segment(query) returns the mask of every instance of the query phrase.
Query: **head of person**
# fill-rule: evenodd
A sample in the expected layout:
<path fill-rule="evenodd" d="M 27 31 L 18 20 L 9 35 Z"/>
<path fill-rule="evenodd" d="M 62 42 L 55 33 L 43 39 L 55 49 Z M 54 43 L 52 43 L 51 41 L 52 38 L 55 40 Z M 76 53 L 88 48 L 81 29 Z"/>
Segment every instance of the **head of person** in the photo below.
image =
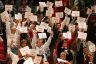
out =
<path fill-rule="evenodd" d="M 16 26 L 11 26 L 10 28 L 12 34 L 13 32 L 13 35 L 16 31 Z"/>
<path fill-rule="evenodd" d="M 33 23 L 31 23 L 30 27 L 31 29 L 35 29 L 35 24 Z"/>
<path fill-rule="evenodd" d="M 60 55 L 60 59 L 66 60 L 66 57 L 67 53 L 65 52 L 61 52 Z"/>
<path fill-rule="evenodd" d="M 21 47 L 23 47 L 27 46 L 27 40 L 23 39 L 21 42 Z"/>
<path fill-rule="evenodd" d="M 56 23 L 56 26 L 57 30 L 60 30 L 61 24 L 60 23 Z"/>
<path fill-rule="evenodd" d="M 61 42 L 62 41 L 64 40 L 64 37 L 62 33 L 59 33 L 58 38 Z"/>
<path fill-rule="evenodd" d="M 87 47 L 83 47 L 83 53 L 86 54 L 88 53 Z"/>
<path fill-rule="evenodd" d="M 42 39 L 38 39 L 37 42 L 37 46 L 40 47 L 44 44 L 44 40 Z"/>

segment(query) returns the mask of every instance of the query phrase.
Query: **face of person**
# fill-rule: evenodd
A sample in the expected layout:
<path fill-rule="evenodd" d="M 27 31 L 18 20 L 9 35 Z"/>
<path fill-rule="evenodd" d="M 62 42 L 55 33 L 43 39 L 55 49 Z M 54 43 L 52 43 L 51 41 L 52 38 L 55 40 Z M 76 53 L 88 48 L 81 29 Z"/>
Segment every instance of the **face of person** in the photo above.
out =
<path fill-rule="evenodd" d="M 66 53 L 65 52 L 61 52 L 60 56 L 60 60 L 61 59 L 65 60 L 66 58 Z"/>
<path fill-rule="evenodd" d="M 31 29 L 35 29 L 35 26 L 32 22 L 31 27 Z"/>
<path fill-rule="evenodd" d="M 85 48 L 87 47 L 83 48 L 83 53 L 86 54 L 87 54 L 87 48 Z"/>
<path fill-rule="evenodd" d="M 24 47 L 25 47 L 27 42 L 25 41 L 23 42 L 22 42 L 21 46 Z"/>
<path fill-rule="evenodd" d="M 57 24 L 56 27 L 58 29 L 60 29 L 61 25 L 59 24 Z"/>
<path fill-rule="evenodd" d="M 37 46 L 40 47 L 43 45 L 43 39 L 39 39 L 37 42 Z"/>
<path fill-rule="evenodd" d="M 62 36 L 64 35 L 60 36 L 60 40 L 63 41 L 64 40 L 64 36 Z"/>
<path fill-rule="evenodd" d="M 16 28 L 11 28 L 11 33 L 15 34 L 14 33 L 16 32 Z"/>

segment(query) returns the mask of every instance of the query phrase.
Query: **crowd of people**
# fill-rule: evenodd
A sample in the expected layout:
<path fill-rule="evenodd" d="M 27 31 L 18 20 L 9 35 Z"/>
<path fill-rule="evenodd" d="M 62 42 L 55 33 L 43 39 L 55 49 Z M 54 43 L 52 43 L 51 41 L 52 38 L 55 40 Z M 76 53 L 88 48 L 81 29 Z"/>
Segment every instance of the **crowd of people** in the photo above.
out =
<path fill-rule="evenodd" d="M 91 15 L 96 13 L 96 1 L 94 0 L 51 0 L 8 0 L 0 0 L 0 64 L 96 64 L 96 39 L 93 35 L 91 39 L 89 35 L 91 35 L 92 31 L 89 30 L 90 26 L 93 28 L 93 31 L 96 32 L 96 23 L 91 24 L 89 19 Z M 95 20 L 96 22 L 96 17 Z"/>

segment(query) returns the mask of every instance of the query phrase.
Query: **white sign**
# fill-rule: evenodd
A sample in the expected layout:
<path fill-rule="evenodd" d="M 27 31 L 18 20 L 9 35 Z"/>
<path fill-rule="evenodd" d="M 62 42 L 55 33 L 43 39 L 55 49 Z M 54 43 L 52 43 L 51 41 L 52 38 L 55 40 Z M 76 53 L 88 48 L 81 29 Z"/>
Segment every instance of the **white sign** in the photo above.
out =
<path fill-rule="evenodd" d="M 55 7 L 59 7 L 63 6 L 63 5 L 62 1 L 56 1 L 55 3 Z"/>
<path fill-rule="evenodd" d="M 66 6 L 64 12 L 69 15 L 71 15 L 71 10 L 68 8 Z"/>
<path fill-rule="evenodd" d="M 30 50 L 28 46 L 21 48 L 20 51 L 23 57 L 24 56 L 27 54 L 30 54 Z"/>
<path fill-rule="evenodd" d="M 87 37 L 87 33 L 81 32 L 78 31 L 78 38 L 80 39 L 84 39 L 85 41 Z"/>
<path fill-rule="evenodd" d="M 96 47 L 94 43 L 90 41 L 87 42 L 88 46 L 89 52 L 95 52 L 96 51 Z"/>
<path fill-rule="evenodd" d="M 58 17 L 52 17 L 52 22 L 55 23 L 59 23 L 60 18 Z"/>
<path fill-rule="evenodd" d="M 32 15 L 30 18 L 31 21 L 37 21 L 37 16 L 36 15 Z"/>
<path fill-rule="evenodd" d="M 48 10 L 46 10 L 46 16 L 52 16 L 53 12 L 53 8 L 48 8 Z"/>
<path fill-rule="evenodd" d="M 44 32 L 44 30 L 43 26 L 37 25 L 36 26 L 36 31 L 39 32 Z"/>
<path fill-rule="evenodd" d="M 47 30 L 48 33 L 51 33 L 52 32 L 51 27 L 48 27 Z"/>
<path fill-rule="evenodd" d="M 39 2 L 39 5 L 42 7 L 46 7 L 47 6 L 45 2 Z"/>
<path fill-rule="evenodd" d="M 24 62 L 23 64 L 34 64 L 31 57 L 30 57 L 25 61 Z"/>
<path fill-rule="evenodd" d="M 31 9 L 28 5 L 26 8 L 26 12 L 31 12 Z"/>
<path fill-rule="evenodd" d="M 80 15 L 80 11 L 72 11 L 72 16 L 75 17 L 79 17 Z"/>
<path fill-rule="evenodd" d="M 78 24 L 78 28 L 80 29 L 84 29 L 86 32 L 88 25 L 87 26 L 86 22 L 81 22 L 79 23 Z"/>
<path fill-rule="evenodd" d="M 15 15 L 15 19 L 22 20 L 22 14 L 20 13 L 16 14 Z"/>
<path fill-rule="evenodd" d="M 89 51 L 91 52 L 95 52 L 96 50 L 96 49 L 95 45 L 89 45 Z"/>
<path fill-rule="evenodd" d="M 48 8 L 52 8 L 53 4 L 52 2 L 47 1 L 47 6 Z"/>
<path fill-rule="evenodd" d="M 35 49 L 30 49 L 30 53 L 32 54 L 29 55 L 33 56 L 37 56 L 38 51 Z"/>
<path fill-rule="evenodd" d="M 67 60 L 63 60 L 59 58 L 57 58 L 57 61 L 60 62 L 67 63 Z"/>
<path fill-rule="evenodd" d="M 38 33 L 39 39 L 43 39 L 47 38 L 47 37 L 46 33 Z"/>
<path fill-rule="evenodd" d="M 5 5 L 5 11 L 12 11 L 13 7 L 13 5 Z"/>
<path fill-rule="evenodd" d="M 63 33 L 64 38 L 67 39 L 71 39 L 71 32 L 66 32 L 68 33 Z"/>
<path fill-rule="evenodd" d="M 63 18 L 63 12 L 56 12 L 56 17 Z"/>
<path fill-rule="evenodd" d="M 47 29 L 48 25 L 47 23 L 43 22 L 42 21 L 40 25 L 45 29 Z"/>
<path fill-rule="evenodd" d="M 42 57 L 38 56 L 36 56 L 34 60 L 34 64 L 40 64 L 42 59 Z"/>
<path fill-rule="evenodd" d="M 86 20 L 86 18 L 81 17 L 77 17 L 77 23 L 81 22 L 85 22 Z"/>
<path fill-rule="evenodd" d="M 20 27 L 20 29 L 19 29 L 21 33 L 28 33 L 28 31 L 27 27 Z"/>

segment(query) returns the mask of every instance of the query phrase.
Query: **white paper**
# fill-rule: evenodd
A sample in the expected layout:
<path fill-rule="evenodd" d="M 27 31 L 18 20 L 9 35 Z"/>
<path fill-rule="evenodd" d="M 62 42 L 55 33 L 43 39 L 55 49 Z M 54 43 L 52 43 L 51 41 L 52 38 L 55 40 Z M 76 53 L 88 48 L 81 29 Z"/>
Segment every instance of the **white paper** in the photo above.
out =
<path fill-rule="evenodd" d="M 5 5 L 5 11 L 12 11 L 13 7 L 13 5 Z"/>
<path fill-rule="evenodd" d="M 72 16 L 75 17 L 79 17 L 80 15 L 80 11 L 72 11 Z"/>
<path fill-rule="evenodd" d="M 5 12 L 1 13 L 1 17 L 3 23 L 4 22 L 10 21 L 9 14 L 8 15 L 7 11 L 3 11 Z"/>
<path fill-rule="evenodd" d="M 94 43 L 90 41 L 87 42 L 88 46 L 89 52 L 95 52 L 96 51 L 96 47 Z"/>
<path fill-rule="evenodd" d="M 22 14 L 20 13 L 18 13 L 18 17 L 21 21 L 22 19 Z"/>
<path fill-rule="evenodd" d="M 20 27 L 20 29 L 19 29 L 21 33 L 28 33 L 28 31 L 27 27 Z"/>
<path fill-rule="evenodd" d="M 38 52 L 36 49 L 30 49 L 30 55 L 33 56 L 37 56 Z"/>
<path fill-rule="evenodd" d="M 20 51 L 23 57 L 24 56 L 27 54 L 30 54 L 30 50 L 28 46 L 21 48 Z"/>
<path fill-rule="evenodd" d="M 24 18 L 28 18 L 30 16 L 31 12 L 25 12 L 25 14 Z"/>
<path fill-rule="evenodd" d="M 42 59 L 42 57 L 38 56 L 36 56 L 34 60 L 34 64 L 40 64 Z"/>
<path fill-rule="evenodd" d="M 64 38 L 67 39 L 71 39 L 71 32 L 66 32 L 68 33 L 63 33 Z"/>
<path fill-rule="evenodd" d="M 48 8 L 52 8 L 53 4 L 52 2 L 47 1 L 47 4 L 46 4 Z"/>
<path fill-rule="evenodd" d="M 31 12 L 31 9 L 28 5 L 26 8 L 26 12 Z"/>
<path fill-rule="evenodd" d="M 64 12 L 69 15 L 71 15 L 71 13 L 72 11 L 68 8 L 66 6 Z"/>
<path fill-rule="evenodd" d="M 68 61 L 64 60 L 63 60 L 59 58 L 57 58 L 58 63 L 59 62 L 63 62 L 66 63 Z"/>
<path fill-rule="evenodd" d="M 63 18 L 63 12 L 56 12 L 56 17 Z"/>
<path fill-rule="evenodd" d="M 45 2 L 39 2 L 39 5 L 42 7 L 46 7 L 47 6 Z"/>
<path fill-rule="evenodd" d="M 15 19 L 18 19 L 18 14 L 15 14 Z"/>
<path fill-rule="evenodd" d="M 38 33 L 39 39 L 43 39 L 47 38 L 47 37 L 46 33 Z"/>
<path fill-rule="evenodd" d="M 87 33 L 82 32 L 78 31 L 78 38 L 80 39 L 84 39 L 85 41 L 87 37 Z"/>
<path fill-rule="evenodd" d="M 31 57 L 30 57 L 25 61 L 24 62 L 23 64 L 34 64 Z"/>
<path fill-rule="evenodd" d="M 46 10 L 46 16 L 52 16 L 53 12 L 53 8 L 48 8 L 48 10 Z"/>
<path fill-rule="evenodd" d="M 96 50 L 95 45 L 89 45 L 89 51 L 91 52 L 95 52 Z"/>
<path fill-rule="evenodd" d="M 63 5 L 62 1 L 56 1 L 55 3 L 55 7 L 59 7 L 63 6 Z"/>
<path fill-rule="evenodd" d="M 51 27 L 48 27 L 47 30 L 48 33 L 51 33 L 52 32 Z"/>
<path fill-rule="evenodd" d="M 59 23 L 60 18 L 58 17 L 52 17 L 52 23 Z"/>
<path fill-rule="evenodd" d="M 85 22 L 86 20 L 86 18 L 81 17 L 77 17 L 77 23 L 81 22 Z"/>
<path fill-rule="evenodd" d="M 15 15 L 15 19 L 22 20 L 22 14 L 20 13 L 16 14 Z"/>
<path fill-rule="evenodd" d="M 32 15 L 30 18 L 31 21 L 37 21 L 37 16 L 36 15 Z"/>
<path fill-rule="evenodd" d="M 43 22 L 41 22 L 40 26 L 41 26 L 45 29 L 47 29 L 48 25 L 47 23 Z"/>
<path fill-rule="evenodd" d="M 87 26 L 88 27 L 86 23 L 87 22 L 82 22 L 78 23 L 79 30 L 80 29 L 82 29 L 87 30 Z"/>
<path fill-rule="evenodd" d="M 43 26 L 37 25 L 36 26 L 36 31 L 39 32 L 44 32 L 44 30 Z"/>

